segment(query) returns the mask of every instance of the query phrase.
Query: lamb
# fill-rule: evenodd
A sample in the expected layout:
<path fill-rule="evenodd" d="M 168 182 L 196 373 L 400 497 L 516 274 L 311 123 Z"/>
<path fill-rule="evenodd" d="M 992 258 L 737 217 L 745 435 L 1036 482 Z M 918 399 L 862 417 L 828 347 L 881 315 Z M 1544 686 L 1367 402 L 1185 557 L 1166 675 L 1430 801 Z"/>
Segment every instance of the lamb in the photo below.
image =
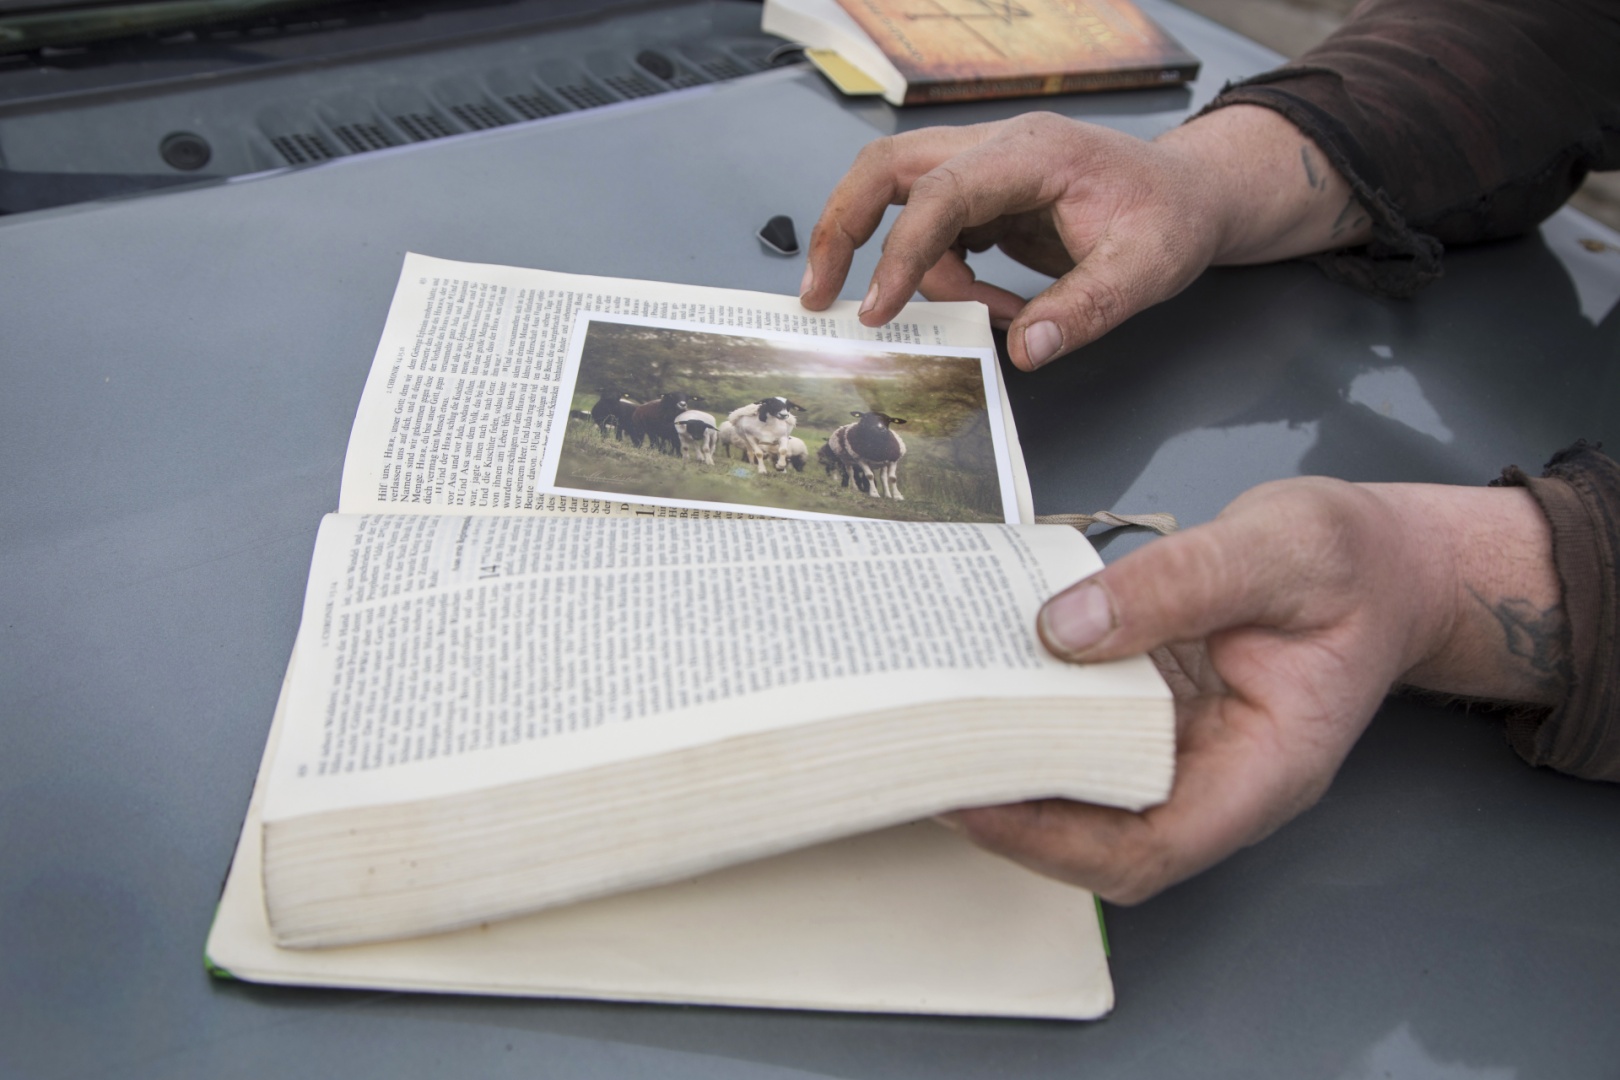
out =
<path fill-rule="evenodd" d="M 766 472 L 765 460 L 767 453 L 775 451 L 776 444 L 790 435 L 797 421 L 791 410 L 804 408 L 782 396 L 766 398 L 733 410 L 727 419 L 732 427 L 731 440 L 742 448 L 745 459 L 755 464 L 761 474 Z M 779 458 L 777 471 L 785 471 L 787 460 Z"/>
<path fill-rule="evenodd" d="M 731 451 L 734 445 L 743 452 L 746 457 L 746 448 L 736 433 L 735 427 L 729 419 L 720 424 L 717 433 L 717 442 L 724 448 L 728 459 L 732 456 Z"/>
<path fill-rule="evenodd" d="M 632 400 L 622 391 L 611 387 L 598 389 L 600 397 L 591 410 L 590 417 L 597 425 L 601 435 L 605 440 L 608 426 L 613 426 L 615 430 L 615 437 L 621 441 L 631 413 L 638 407 L 638 403 Z"/>
<path fill-rule="evenodd" d="M 904 501 L 897 480 L 897 465 L 906 452 L 903 440 L 889 428 L 893 425 L 905 424 L 906 420 L 878 412 L 854 412 L 858 422 L 841 426 L 833 432 L 828 441 L 834 455 L 855 474 L 858 486 L 872 497 L 879 497 L 878 483 L 882 484 L 882 495 Z"/>
<path fill-rule="evenodd" d="M 823 465 L 826 475 L 830 477 L 836 470 L 840 476 L 841 486 L 847 488 L 850 484 L 852 470 L 849 465 L 842 461 L 834 451 L 830 443 L 824 443 L 818 450 L 817 458 Z M 864 494 L 869 490 L 865 474 L 856 473 L 855 478 L 858 489 Z"/>
<path fill-rule="evenodd" d="M 717 442 L 725 451 L 728 458 L 732 456 L 732 448 L 736 448 L 744 459 L 751 464 L 755 463 L 756 457 L 730 420 L 720 423 L 717 434 Z M 762 456 L 778 456 L 782 443 L 761 445 Z M 785 462 L 776 466 L 779 472 L 785 469 Z M 795 439 L 794 442 L 802 442 Z"/>
<path fill-rule="evenodd" d="M 830 477 L 836 469 L 843 470 L 845 477 L 845 486 L 847 486 L 847 470 L 828 444 L 824 443 L 818 450 L 817 459 L 824 467 L 826 475 Z"/>
<path fill-rule="evenodd" d="M 676 416 L 672 423 L 678 434 L 680 453 L 683 460 L 687 458 L 689 452 L 704 463 L 712 465 L 714 461 L 713 455 L 719 433 L 712 414 L 695 410 L 687 410 Z"/>
<path fill-rule="evenodd" d="M 777 443 L 777 471 L 785 471 L 790 464 L 796 472 L 802 473 L 808 461 L 808 447 L 802 440 L 793 436 L 786 436 Z"/>
<path fill-rule="evenodd" d="M 627 429 L 634 445 L 639 448 L 646 439 L 655 450 L 678 455 L 679 447 L 677 433 L 673 423 L 676 417 L 687 410 L 689 403 L 687 395 L 679 392 L 667 392 L 657 399 L 636 407 L 630 415 Z"/>

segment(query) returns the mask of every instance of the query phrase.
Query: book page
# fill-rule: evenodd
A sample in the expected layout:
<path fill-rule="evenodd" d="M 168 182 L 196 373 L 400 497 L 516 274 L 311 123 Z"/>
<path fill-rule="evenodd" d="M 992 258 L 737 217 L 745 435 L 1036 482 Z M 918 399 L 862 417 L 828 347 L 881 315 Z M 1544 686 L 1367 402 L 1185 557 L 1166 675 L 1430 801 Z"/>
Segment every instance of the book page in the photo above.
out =
<path fill-rule="evenodd" d="M 332 516 L 321 525 L 298 640 L 299 668 L 290 691 L 292 720 L 272 775 L 265 819 L 476 790 L 815 720 L 939 702 L 997 697 L 1169 698 L 1146 659 L 1077 668 L 1049 657 L 1034 635 L 1034 616 L 1045 597 L 1102 565 L 1078 531 L 1062 528 L 848 521 L 666 521 L 526 516 Z"/>
<path fill-rule="evenodd" d="M 260 815 L 271 761 L 287 725 L 284 687 L 236 852 L 207 943 L 207 957 L 216 974 L 280 984 L 807 1009 L 1086 1019 L 1106 1014 L 1114 999 L 1091 893 L 1029 872 L 928 821 L 892 828 L 664 885 L 453 932 L 391 942 L 320 949 L 286 949 L 274 945 L 264 901 Z"/>
<path fill-rule="evenodd" d="M 982 304 L 909 304 L 893 322 L 873 330 L 858 323 L 854 302 L 840 302 L 824 313 L 808 312 L 794 298 L 734 290 L 582 276 L 436 259 L 408 254 L 357 413 L 345 461 L 339 510 L 346 513 L 508 513 L 516 511 L 595 516 L 839 515 L 974 519 L 974 513 L 949 512 L 958 474 L 994 478 L 994 493 L 973 503 L 994 506 L 994 520 L 1021 521 L 1033 516 L 1028 485 Z M 768 397 L 795 395 L 811 397 L 794 417 L 804 424 L 802 456 L 774 455 L 764 474 L 735 457 L 705 461 L 656 445 L 672 416 L 659 421 L 652 446 L 627 438 L 628 416 L 602 425 L 592 411 L 625 397 L 637 406 L 677 393 L 710 399 L 690 406 L 720 426 L 734 409 Z M 808 354 L 820 343 L 869 343 L 878 368 L 852 373 L 838 393 L 824 393 L 825 371 L 705 366 L 696 352 L 684 360 L 652 344 L 635 370 L 599 354 L 583 368 L 582 312 L 605 324 L 656 326 L 697 345 L 716 332 L 755 342 L 797 340 Z M 853 423 L 852 411 L 894 413 L 911 425 L 894 429 L 909 443 L 896 468 L 901 498 L 868 495 L 840 481 L 819 455 L 835 424 Z M 559 489 L 544 467 L 547 444 L 570 433 L 574 447 L 608 463 L 619 480 L 642 473 L 659 481 L 648 491 L 580 482 Z M 961 406 L 946 364 L 912 361 L 915 371 L 901 370 L 892 356 L 977 359 L 977 412 Z M 606 372 L 635 386 L 596 386 L 591 372 Z M 904 491 L 913 471 L 923 486 Z M 603 473 L 590 463 L 575 472 Z"/>

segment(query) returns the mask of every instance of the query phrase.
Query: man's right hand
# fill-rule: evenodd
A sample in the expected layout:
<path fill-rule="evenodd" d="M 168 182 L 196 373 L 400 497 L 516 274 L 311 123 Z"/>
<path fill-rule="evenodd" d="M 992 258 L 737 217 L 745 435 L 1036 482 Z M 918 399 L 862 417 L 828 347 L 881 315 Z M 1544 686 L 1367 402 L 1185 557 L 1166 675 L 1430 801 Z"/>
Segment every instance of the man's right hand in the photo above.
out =
<path fill-rule="evenodd" d="M 1038 632 L 1052 653 L 1081 664 L 1153 652 L 1177 696 L 1177 774 L 1169 801 L 1140 813 L 1055 799 L 958 811 L 946 819 L 982 845 L 1048 875 L 1087 887 L 1114 902 L 1135 903 L 1261 839 L 1318 800 L 1390 688 L 1397 681 L 1443 693 L 1535 706 L 1556 704 L 1566 692 L 1567 625 L 1545 517 L 1526 489 L 1399 484 L 1356 485 L 1319 477 L 1265 484 L 1240 496 L 1215 521 L 1150 543 L 1048 601 L 1039 619 Z"/>
<path fill-rule="evenodd" d="M 892 319 L 919 288 L 928 299 L 984 301 L 995 324 L 1006 329 L 1012 361 L 1027 371 L 1097 338 L 1133 314 L 1180 292 L 1211 264 L 1268 261 L 1362 241 L 1366 227 L 1346 228 L 1349 187 L 1299 131 L 1276 113 L 1249 105 L 1217 110 L 1152 142 L 1048 113 L 1033 113 L 995 124 L 918 130 L 869 143 L 832 194 L 811 236 L 801 300 L 811 310 L 825 309 L 842 289 L 855 249 L 872 237 L 891 203 L 905 206 L 887 237 L 861 312 L 861 322 L 874 327 Z M 1031 301 L 975 278 L 965 254 L 994 246 L 1058 281 Z"/>

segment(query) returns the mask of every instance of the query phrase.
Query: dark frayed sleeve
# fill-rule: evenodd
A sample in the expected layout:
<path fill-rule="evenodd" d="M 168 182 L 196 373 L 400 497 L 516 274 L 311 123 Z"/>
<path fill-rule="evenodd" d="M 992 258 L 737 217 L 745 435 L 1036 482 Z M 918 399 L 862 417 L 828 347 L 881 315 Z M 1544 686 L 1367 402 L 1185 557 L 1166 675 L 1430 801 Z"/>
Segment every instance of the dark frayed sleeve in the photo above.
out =
<path fill-rule="evenodd" d="M 1526 761 L 1590 779 L 1620 781 L 1620 579 L 1620 465 L 1582 441 L 1554 456 L 1541 478 L 1531 478 L 1515 466 L 1505 470 L 1497 485 L 1526 487 L 1543 510 L 1551 527 L 1554 563 L 1562 592 L 1568 635 L 1567 693 L 1562 704 L 1545 715 L 1509 719 L 1507 733 L 1511 745 Z"/>
<path fill-rule="evenodd" d="M 1620 168 L 1620 0 L 1364 0 L 1338 32 L 1295 63 L 1225 88 L 1209 109 L 1242 103 L 1277 110 L 1311 138 L 1349 183 L 1374 223 L 1368 246 L 1315 257 L 1329 275 L 1385 295 L 1408 296 L 1439 275 L 1442 246 L 1506 237 L 1529 230 L 1556 210 L 1592 170 Z"/>

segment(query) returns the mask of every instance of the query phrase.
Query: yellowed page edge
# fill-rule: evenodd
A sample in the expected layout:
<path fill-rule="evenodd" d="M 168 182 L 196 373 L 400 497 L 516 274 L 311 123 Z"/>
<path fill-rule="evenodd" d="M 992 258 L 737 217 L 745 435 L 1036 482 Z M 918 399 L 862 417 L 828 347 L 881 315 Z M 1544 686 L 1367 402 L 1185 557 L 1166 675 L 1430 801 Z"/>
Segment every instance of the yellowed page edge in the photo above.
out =
<path fill-rule="evenodd" d="M 284 719 L 285 685 L 241 837 L 206 946 L 212 965 L 248 981 L 296 985 L 844 1011 L 1024 1017 L 1073 1020 L 1100 1018 L 1113 1007 L 1113 991 L 1090 893 L 1046 880 L 979 850 L 931 823 L 917 823 L 722 871 L 693 880 L 450 934 L 401 942 L 323 950 L 284 950 L 272 944 L 258 869 L 262 788 Z"/>

